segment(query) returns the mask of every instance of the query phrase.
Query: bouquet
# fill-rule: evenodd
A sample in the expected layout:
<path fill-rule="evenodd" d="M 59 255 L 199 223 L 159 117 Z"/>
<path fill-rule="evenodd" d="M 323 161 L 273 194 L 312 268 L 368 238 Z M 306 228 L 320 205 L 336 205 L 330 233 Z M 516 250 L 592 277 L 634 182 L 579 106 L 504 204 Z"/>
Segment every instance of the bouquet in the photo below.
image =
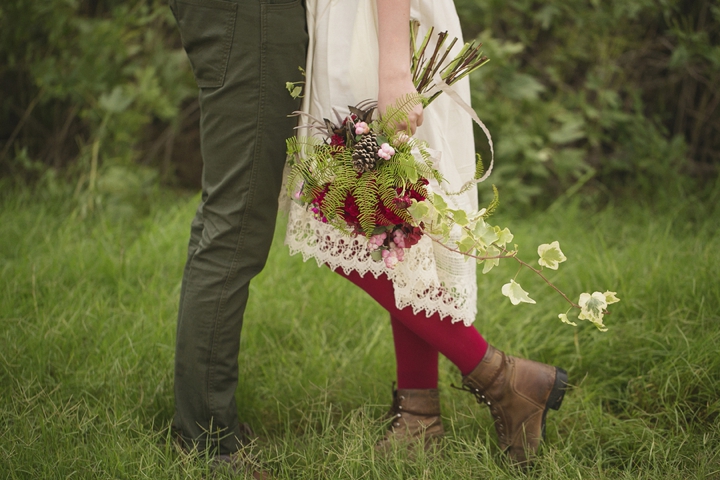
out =
<path fill-rule="evenodd" d="M 302 112 L 295 113 L 305 116 L 309 123 L 305 127 L 322 136 L 294 137 L 286 141 L 291 168 L 288 182 L 291 198 L 310 209 L 318 220 L 329 224 L 346 234 L 366 236 L 373 260 L 384 261 L 389 269 L 404 259 L 404 251 L 417 243 L 423 234 L 423 222 L 417 222 L 407 210 L 415 202 L 425 202 L 428 197 L 427 185 L 430 179 L 443 183 L 442 175 L 434 168 L 425 143 L 410 136 L 408 132 L 397 131 L 397 125 L 404 122 L 409 111 L 419 104 L 428 105 L 441 93 L 435 86 L 432 78 L 439 76 L 446 85 L 452 85 L 489 61 L 480 50 L 480 45 L 466 44 L 450 62 L 446 61 L 458 38 L 453 39 L 446 47 L 447 32 L 440 32 L 432 53 L 426 53 L 433 32 L 431 28 L 418 49 L 413 41 L 414 52 L 411 69 L 418 93 L 404 98 L 386 111 L 382 118 L 373 120 L 377 102 L 367 101 L 348 107 L 351 114 L 342 118 L 335 109 L 336 121 L 315 118 Z M 301 94 L 296 84 L 288 83 L 288 89 L 296 95 Z"/>
<path fill-rule="evenodd" d="M 444 198 L 464 192 L 486 178 L 481 158 L 477 156 L 475 176 L 457 192 L 433 192 L 428 184 L 443 185 L 442 175 L 435 169 L 426 143 L 410 136 L 408 131 L 398 131 L 397 126 L 405 122 L 410 111 L 418 104 L 426 106 L 450 86 L 488 62 L 480 50 L 480 45 L 466 44 L 455 57 L 447 61 L 456 38 L 446 48 L 447 32 L 439 33 L 433 52 L 427 53 L 429 41 L 433 33 L 432 28 L 418 47 L 413 33 L 413 52 L 411 68 L 417 93 L 401 99 L 380 118 L 374 119 L 377 103 L 369 100 L 349 108 L 350 115 L 342 117 L 334 108 L 335 120 L 315 118 L 303 112 L 295 112 L 307 118 L 305 128 L 321 135 L 297 136 L 286 140 L 290 169 L 287 184 L 288 192 L 294 201 L 311 211 L 317 220 L 328 224 L 347 235 L 367 237 L 367 249 L 375 261 L 383 261 L 390 270 L 403 260 L 406 251 L 426 235 L 443 247 L 473 259 L 483 266 L 483 273 L 487 273 L 503 259 L 513 259 L 537 274 L 572 306 L 567 312 L 557 316 L 565 323 L 576 325 L 566 317 L 571 308 L 580 308 L 579 319 L 588 320 L 604 331 L 603 316 L 607 313 L 607 305 L 618 301 L 614 291 L 583 293 L 576 304 L 543 275 L 542 268 L 556 269 L 566 259 L 557 241 L 538 247 L 540 270 L 517 258 L 517 247 L 511 251 L 507 246 L 514 237 L 507 228 L 489 225 L 486 221 L 498 205 L 498 190 L 493 186 L 494 198 L 488 206 L 474 213 L 450 208 Z M 501 290 L 514 304 L 535 302 L 512 278 Z M 288 90 L 296 97 L 302 89 L 295 83 L 288 83 Z M 485 132 L 493 149 L 489 134 L 473 112 L 472 116 Z"/>

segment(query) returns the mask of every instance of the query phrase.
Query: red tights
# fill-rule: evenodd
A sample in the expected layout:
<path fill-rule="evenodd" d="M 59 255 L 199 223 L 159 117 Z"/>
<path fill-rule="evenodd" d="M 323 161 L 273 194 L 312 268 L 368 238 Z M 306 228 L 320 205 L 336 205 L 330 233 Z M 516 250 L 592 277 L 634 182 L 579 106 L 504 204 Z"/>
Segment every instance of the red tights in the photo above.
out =
<path fill-rule="evenodd" d="M 467 375 L 480 363 L 486 352 L 488 344 L 474 327 L 466 327 L 462 322 L 452 324 L 449 319 L 442 320 L 437 312 L 428 318 L 424 314 L 414 315 L 410 306 L 399 310 L 396 306 L 392 283 L 385 274 L 376 279 L 370 273 L 363 277 L 354 271 L 348 275 L 339 269 L 335 272 L 346 278 L 362 289 L 390 313 L 396 356 L 398 389 L 428 389 L 437 388 L 438 380 L 438 352 L 441 353 L 457 366 L 463 375 Z"/>

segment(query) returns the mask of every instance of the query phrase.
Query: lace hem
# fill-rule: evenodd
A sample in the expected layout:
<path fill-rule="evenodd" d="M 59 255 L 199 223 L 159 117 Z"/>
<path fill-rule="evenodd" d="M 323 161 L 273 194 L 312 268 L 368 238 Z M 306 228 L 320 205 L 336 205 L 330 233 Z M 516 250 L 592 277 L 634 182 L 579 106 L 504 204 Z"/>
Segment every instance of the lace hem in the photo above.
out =
<path fill-rule="evenodd" d="M 442 317 L 449 317 L 453 323 L 460 321 L 469 326 L 475 321 L 476 311 L 477 287 L 475 275 L 475 263 L 458 254 L 436 245 L 425 235 L 420 242 L 405 252 L 404 260 L 393 269 L 387 269 L 383 262 L 376 262 L 371 257 L 363 237 L 344 236 L 334 228 L 315 220 L 312 215 L 299 205 L 291 203 L 285 242 L 292 256 L 300 252 L 305 262 L 314 257 L 319 267 L 324 264 L 333 269 L 342 268 L 347 275 L 354 270 L 363 276 L 370 272 L 376 279 L 385 272 L 393 283 L 397 309 L 411 307 L 415 315 L 424 312 L 427 317 L 437 313 Z"/>

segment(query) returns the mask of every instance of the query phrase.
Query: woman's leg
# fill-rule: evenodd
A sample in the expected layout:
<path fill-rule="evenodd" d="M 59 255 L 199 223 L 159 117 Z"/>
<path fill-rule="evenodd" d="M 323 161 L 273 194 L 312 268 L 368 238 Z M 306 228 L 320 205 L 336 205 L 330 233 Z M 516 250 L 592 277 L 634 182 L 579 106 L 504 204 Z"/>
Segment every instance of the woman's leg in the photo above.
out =
<path fill-rule="evenodd" d="M 402 325 L 430 347 L 444 355 L 458 367 L 463 375 L 469 374 L 482 360 L 488 348 L 488 344 L 475 328 L 467 327 L 460 322 L 454 324 L 447 319 L 441 321 L 441 317 L 437 313 L 429 317 L 423 315 L 414 315 L 410 306 L 399 310 L 395 305 L 394 289 L 391 281 L 384 275 L 376 279 L 371 275 L 361 276 L 354 271 L 346 275 L 340 268 L 336 272 L 348 279 L 365 291 L 384 308 L 390 312 L 391 318 Z M 408 331 L 397 329 L 402 336 L 400 341 L 404 354 L 406 344 L 409 348 L 412 341 L 406 338 Z M 395 336 L 396 329 L 393 323 L 393 331 Z M 401 352 L 396 352 L 399 359 Z"/>
<path fill-rule="evenodd" d="M 396 309 L 392 282 L 385 276 L 376 279 L 369 275 L 364 278 L 355 272 L 347 275 L 337 271 L 369 294 L 392 315 L 394 336 L 400 332 L 403 348 L 410 343 L 408 333 L 412 333 L 422 341 L 450 359 L 463 372 L 463 388 L 474 394 L 479 403 L 487 403 L 493 415 L 501 449 L 507 452 L 510 458 L 522 465 L 527 465 L 532 459 L 544 434 L 547 409 L 559 409 L 562 403 L 568 380 L 567 374 L 564 370 L 548 365 L 510 356 L 488 345 L 475 329 L 466 327 L 460 323 L 452 324 L 448 320 L 440 321 L 438 314 L 427 318 L 422 315 L 413 315 L 410 308 Z M 436 389 L 408 390 L 409 398 L 400 395 L 400 389 L 396 394 L 395 404 L 399 405 L 395 411 L 396 415 L 404 420 L 404 430 L 399 418 L 393 424 L 385 439 L 398 438 L 415 439 L 424 433 L 426 439 L 439 437 L 443 434 Z M 426 400 L 419 402 L 414 401 L 414 394 L 426 394 L 436 392 L 432 402 Z M 399 372 L 403 354 L 397 350 Z M 395 327 L 395 323 L 406 327 L 406 331 Z M 424 408 L 419 416 L 416 404 Z M 427 413 L 428 405 L 433 409 Z"/>
<path fill-rule="evenodd" d="M 438 351 L 409 329 L 397 318 L 391 315 L 391 321 L 396 359 L 398 389 L 435 389 L 438 385 Z"/>

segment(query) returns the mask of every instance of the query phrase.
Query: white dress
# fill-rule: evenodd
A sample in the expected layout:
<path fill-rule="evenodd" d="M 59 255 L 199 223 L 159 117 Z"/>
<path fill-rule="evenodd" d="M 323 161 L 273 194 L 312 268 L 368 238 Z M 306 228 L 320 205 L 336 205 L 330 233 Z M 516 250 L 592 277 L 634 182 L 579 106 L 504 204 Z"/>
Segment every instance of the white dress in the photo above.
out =
<path fill-rule="evenodd" d="M 351 238 L 318 221 L 302 207 L 293 203 L 290 208 L 286 239 L 291 254 L 301 253 L 306 261 L 311 258 L 334 269 L 341 268 L 347 273 L 355 271 L 362 275 L 371 274 L 377 277 L 385 273 L 393 281 L 397 308 L 412 307 L 414 314 L 422 312 L 427 316 L 437 313 L 453 322 L 462 321 L 468 326 L 475 320 L 477 305 L 476 262 L 435 244 L 425 235 L 418 244 L 405 251 L 404 260 L 391 270 L 382 262 L 373 261 L 366 246 L 368 241 L 363 237 Z M 326 118 L 336 121 L 331 109 L 335 107 L 343 115 L 348 114 L 347 106 L 369 99 L 376 99 L 378 90 L 377 70 L 378 56 L 376 4 L 374 0 L 307 0 L 308 27 L 310 34 L 303 110 L 318 118 Z M 447 95 L 442 93 L 424 112 L 424 121 L 415 136 L 428 142 L 438 168 L 448 183 L 443 189 L 455 193 L 475 173 L 475 160 L 472 121 L 466 112 Z M 458 37 L 455 49 L 459 50 L 463 45 L 459 20 L 452 0 L 411 0 L 411 18 L 419 22 L 418 42 L 432 25 L 436 32 L 448 30 L 450 39 Z M 472 189 L 463 195 L 446 197 L 450 205 L 473 213 L 478 208 L 476 190 Z M 466 78 L 453 87 L 466 102 L 470 101 L 469 85 Z M 430 188 L 439 193 L 441 186 L 431 183 Z"/>

